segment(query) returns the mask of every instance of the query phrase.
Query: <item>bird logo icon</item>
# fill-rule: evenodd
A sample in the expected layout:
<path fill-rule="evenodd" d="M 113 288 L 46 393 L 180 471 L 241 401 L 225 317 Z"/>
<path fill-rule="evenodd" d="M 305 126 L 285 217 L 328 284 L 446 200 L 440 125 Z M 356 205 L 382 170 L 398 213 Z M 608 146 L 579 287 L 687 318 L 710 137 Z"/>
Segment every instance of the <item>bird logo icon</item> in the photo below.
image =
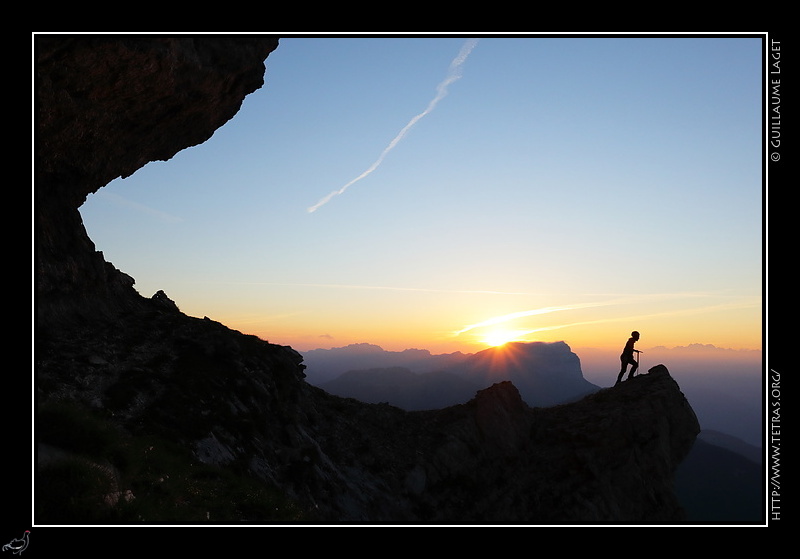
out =
<path fill-rule="evenodd" d="M 12 539 L 9 543 L 3 545 L 2 550 L 5 551 L 12 551 L 13 554 L 20 554 L 28 547 L 30 530 L 25 530 L 23 537 L 18 539 L 16 538 Z"/>

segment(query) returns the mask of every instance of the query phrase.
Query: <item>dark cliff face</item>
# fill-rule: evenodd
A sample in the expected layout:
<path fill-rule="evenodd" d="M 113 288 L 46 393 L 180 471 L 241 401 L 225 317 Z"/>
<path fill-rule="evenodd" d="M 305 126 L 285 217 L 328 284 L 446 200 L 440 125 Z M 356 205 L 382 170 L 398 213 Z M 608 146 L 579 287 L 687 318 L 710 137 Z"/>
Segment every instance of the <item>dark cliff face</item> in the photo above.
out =
<path fill-rule="evenodd" d="M 36 172 L 35 176 L 36 306 L 35 352 L 37 472 L 36 520 L 40 523 L 203 521 L 217 522 L 548 523 L 670 523 L 683 519 L 671 485 L 674 471 L 693 443 L 700 426 L 679 388 L 664 367 L 571 404 L 549 408 L 529 408 L 509 381 L 488 386 L 467 403 L 440 410 L 415 412 L 333 396 L 304 382 L 302 358 L 296 351 L 241 334 L 213 321 L 185 316 L 162 292 L 149 299 L 133 290 L 133 280 L 103 260 L 84 231 L 78 210 L 85 197 L 118 176 L 127 176 L 150 160 L 167 159 L 184 148 L 202 142 L 236 113 L 244 97 L 263 84 L 264 60 L 278 45 L 274 38 L 36 38 Z M 61 482 L 54 468 L 68 459 L 78 459 L 93 472 L 94 491 Z M 264 505 L 263 487 L 279 493 L 293 505 L 284 509 Z M 81 510 L 61 506 L 79 501 L 87 505 Z"/>
<path fill-rule="evenodd" d="M 118 177 L 127 177 L 150 161 L 169 159 L 180 150 L 204 142 L 238 111 L 245 96 L 263 85 L 266 58 L 278 45 L 277 38 L 155 38 L 99 36 L 39 36 L 35 37 L 35 120 L 36 290 L 40 320 L 49 320 L 61 305 L 136 304 L 130 298 L 133 281 L 105 262 L 85 233 L 78 209 L 89 195 Z"/>

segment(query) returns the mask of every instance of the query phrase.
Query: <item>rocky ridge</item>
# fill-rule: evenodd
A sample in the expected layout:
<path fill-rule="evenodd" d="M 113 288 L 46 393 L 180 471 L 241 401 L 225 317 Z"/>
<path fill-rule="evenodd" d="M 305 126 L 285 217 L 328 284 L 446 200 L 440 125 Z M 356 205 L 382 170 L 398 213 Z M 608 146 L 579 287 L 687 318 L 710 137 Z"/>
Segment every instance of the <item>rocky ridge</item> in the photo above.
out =
<path fill-rule="evenodd" d="M 602 390 L 575 403 L 547 408 L 527 407 L 513 383 L 501 382 L 486 387 L 467 403 L 438 410 L 415 412 L 333 396 L 305 382 L 302 356 L 294 350 L 234 331 L 216 322 L 184 315 L 164 292 L 146 298 L 134 290 L 134 280 L 105 261 L 86 234 L 78 210 L 85 197 L 119 176 L 128 176 L 150 160 L 168 159 L 180 150 L 204 141 L 237 112 L 245 96 L 263 85 L 264 60 L 279 46 L 273 37 L 91 37 L 44 36 L 36 38 L 35 232 L 36 264 L 35 337 L 36 441 L 41 447 L 37 484 L 37 520 L 65 524 L 124 519 L 128 521 L 466 523 L 676 523 L 685 518 L 672 489 L 673 474 L 700 430 L 694 412 L 663 365 L 616 388 Z M 54 471 L 54 463 L 77 458 L 93 472 L 103 471 L 102 489 L 80 493 L 86 508 L 56 506 L 52 494 L 74 504 L 78 498 Z M 288 506 L 264 507 L 266 488 Z M 81 429 L 63 429 L 70 424 L 92 426 L 93 436 L 81 438 Z M 233 494 L 234 481 L 247 489 Z M 149 510 L 142 505 L 149 501 L 159 505 Z"/>

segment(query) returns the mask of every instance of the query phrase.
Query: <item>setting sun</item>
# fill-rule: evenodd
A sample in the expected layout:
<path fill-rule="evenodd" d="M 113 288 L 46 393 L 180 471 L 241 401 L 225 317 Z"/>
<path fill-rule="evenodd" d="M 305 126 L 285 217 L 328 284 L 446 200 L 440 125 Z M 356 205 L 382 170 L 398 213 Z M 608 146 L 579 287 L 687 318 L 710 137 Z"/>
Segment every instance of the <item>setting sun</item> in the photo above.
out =
<path fill-rule="evenodd" d="M 521 341 L 519 338 L 519 332 L 510 330 L 493 330 L 486 333 L 482 340 L 485 343 L 494 347 L 500 346 L 513 341 Z"/>

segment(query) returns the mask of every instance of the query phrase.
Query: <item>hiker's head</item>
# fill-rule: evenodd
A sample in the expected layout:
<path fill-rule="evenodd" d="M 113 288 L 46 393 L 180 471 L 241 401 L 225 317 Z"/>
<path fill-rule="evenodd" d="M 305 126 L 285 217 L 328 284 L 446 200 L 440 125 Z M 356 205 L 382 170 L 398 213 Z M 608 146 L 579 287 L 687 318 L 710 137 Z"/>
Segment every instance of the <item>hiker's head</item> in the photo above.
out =
<path fill-rule="evenodd" d="M 631 334 L 632 337 L 637 340 L 639 339 L 640 335 L 638 331 L 632 331 Z"/>

